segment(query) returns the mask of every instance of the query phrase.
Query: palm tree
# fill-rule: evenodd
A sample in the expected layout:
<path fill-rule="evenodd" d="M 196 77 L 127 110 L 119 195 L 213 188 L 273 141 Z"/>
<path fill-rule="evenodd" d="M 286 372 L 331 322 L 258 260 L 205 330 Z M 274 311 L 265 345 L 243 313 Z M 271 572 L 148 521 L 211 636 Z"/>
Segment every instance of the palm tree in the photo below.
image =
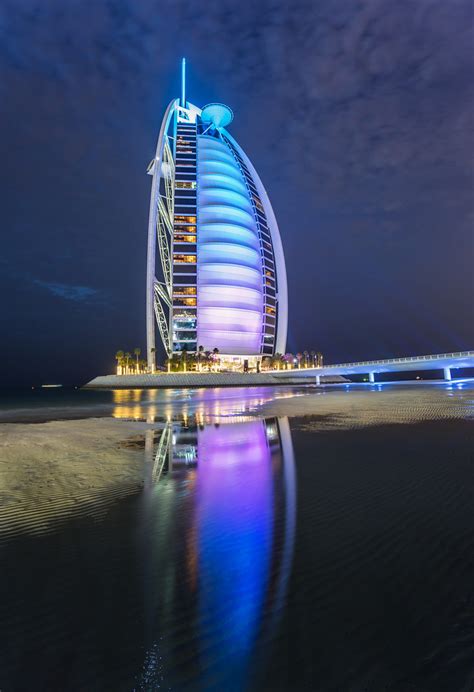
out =
<path fill-rule="evenodd" d="M 316 355 L 318 368 L 323 366 L 323 355 L 322 353 L 318 351 Z"/>
<path fill-rule="evenodd" d="M 206 362 L 208 366 L 208 370 L 210 371 L 211 367 L 211 351 L 208 350 L 204 352 L 205 358 L 205 362 Z"/>
<path fill-rule="evenodd" d="M 201 344 L 198 348 L 197 360 L 198 366 L 198 370 L 201 371 L 201 361 L 204 350 L 204 348 Z"/>
<path fill-rule="evenodd" d="M 309 354 L 307 350 L 305 350 L 304 352 L 303 350 L 304 363 L 304 367 L 307 368 L 308 366 L 308 360 Z"/>
<path fill-rule="evenodd" d="M 124 355 L 124 351 L 120 350 L 116 352 L 115 358 L 117 362 L 117 374 L 121 374 L 122 374 L 123 361 Z M 120 373 L 119 373 L 119 369 L 120 369 Z"/>
<path fill-rule="evenodd" d="M 315 365 L 315 360 L 316 352 L 313 350 L 310 351 L 311 361 L 310 361 L 313 368 Z"/>
<path fill-rule="evenodd" d="M 215 367 L 215 368 L 217 371 L 218 359 L 219 350 L 216 346 L 213 350 L 213 360 Z"/>
<path fill-rule="evenodd" d="M 296 358 L 298 362 L 298 369 L 302 368 L 301 367 L 301 361 L 303 357 L 304 356 L 300 353 L 297 353 L 296 356 Z"/>
<path fill-rule="evenodd" d="M 126 352 L 124 357 L 125 361 L 126 374 L 129 374 L 129 369 L 131 357 L 131 354 L 128 352 Z"/>
<path fill-rule="evenodd" d="M 137 347 L 134 350 L 134 354 L 136 357 L 136 363 L 137 373 L 138 375 L 139 365 L 139 357 L 141 353 L 141 349 Z"/>

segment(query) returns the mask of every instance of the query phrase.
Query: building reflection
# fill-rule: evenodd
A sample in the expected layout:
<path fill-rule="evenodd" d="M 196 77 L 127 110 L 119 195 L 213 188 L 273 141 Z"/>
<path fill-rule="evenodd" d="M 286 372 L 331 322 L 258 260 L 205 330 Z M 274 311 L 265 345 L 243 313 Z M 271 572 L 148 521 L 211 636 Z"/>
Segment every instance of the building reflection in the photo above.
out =
<path fill-rule="evenodd" d="M 291 569 L 296 509 L 295 471 L 290 429 L 287 418 L 249 419 L 233 423 L 204 425 L 197 411 L 193 416 L 186 415 L 178 422 L 166 422 L 159 440 L 153 439 L 150 431 L 147 445 L 148 465 L 147 501 L 150 514 L 165 521 L 154 545 L 148 546 L 151 571 L 146 599 L 150 617 L 148 653 L 143 672 L 144 679 L 152 681 L 160 624 L 175 619 L 184 609 L 193 613 L 187 626 L 194 631 L 185 634 L 198 646 L 196 666 L 218 685 L 219 675 L 223 665 L 227 681 L 231 669 L 236 689 L 245 688 L 245 677 L 251 663 L 256 641 L 274 627 L 282 606 Z M 160 653 L 173 683 L 173 641 L 160 644 Z M 198 688 L 206 686 L 202 679 Z"/>
<path fill-rule="evenodd" d="M 145 420 L 149 422 L 173 421 L 178 415 L 184 419 L 187 415 L 200 425 L 233 420 L 248 420 L 249 415 L 254 415 L 255 411 L 266 403 L 308 394 L 306 389 L 270 387 L 197 389 L 125 389 L 112 391 L 113 417 L 124 419 Z"/>

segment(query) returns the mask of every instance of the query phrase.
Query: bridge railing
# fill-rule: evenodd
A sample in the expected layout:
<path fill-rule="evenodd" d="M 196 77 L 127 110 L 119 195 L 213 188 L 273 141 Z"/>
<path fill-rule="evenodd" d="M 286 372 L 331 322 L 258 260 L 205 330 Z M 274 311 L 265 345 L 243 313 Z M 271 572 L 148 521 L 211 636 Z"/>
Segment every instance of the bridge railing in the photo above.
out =
<path fill-rule="evenodd" d="M 474 357 L 474 351 L 464 351 L 462 352 L 456 352 L 441 354 L 426 355 L 409 357 L 387 359 L 355 362 L 335 364 L 328 364 L 321 367 L 325 368 L 332 368 L 364 366 L 387 364 L 406 363 L 416 362 L 429 360 L 433 360 L 466 357 Z"/>

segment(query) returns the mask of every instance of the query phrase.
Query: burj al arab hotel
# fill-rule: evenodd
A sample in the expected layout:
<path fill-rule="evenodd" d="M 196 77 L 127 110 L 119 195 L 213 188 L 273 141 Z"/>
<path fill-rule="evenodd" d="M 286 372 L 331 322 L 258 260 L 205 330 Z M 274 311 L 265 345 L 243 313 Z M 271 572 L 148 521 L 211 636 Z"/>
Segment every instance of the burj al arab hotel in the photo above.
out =
<path fill-rule="evenodd" d="M 148 233 L 146 295 L 147 343 L 148 366 L 154 372 L 157 327 L 167 356 L 177 353 L 219 349 L 221 361 L 230 365 L 247 361 L 254 364 L 263 357 L 285 352 L 288 320 L 287 282 L 283 248 L 276 219 L 264 187 L 251 161 L 227 129 L 233 119 L 233 111 L 221 103 L 212 103 L 200 108 L 187 101 L 185 85 L 185 62 L 183 58 L 181 96 L 170 103 L 162 120 L 155 157 L 147 168 L 152 180 Z M 245 121 L 252 122 L 249 114 Z"/>

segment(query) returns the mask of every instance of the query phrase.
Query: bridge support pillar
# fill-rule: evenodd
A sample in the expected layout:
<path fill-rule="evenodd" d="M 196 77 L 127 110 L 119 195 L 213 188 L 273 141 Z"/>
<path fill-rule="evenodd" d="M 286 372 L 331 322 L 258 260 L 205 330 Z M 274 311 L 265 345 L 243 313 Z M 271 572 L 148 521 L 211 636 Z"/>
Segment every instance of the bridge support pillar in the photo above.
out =
<path fill-rule="evenodd" d="M 449 367 L 445 367 L 444 370 L 444 379 L 449 381 L 452 379 L 451 375 L 451 371 Z"/>
<path fill-rule="evenodd" d="M 321 383 L 320 377 L 321 377 L 318 373 L 316 376 L 316 385 L 318 385 L 318 387 Z"/>
<path fill-rule="evenodd" d="M 374 372 L 369 372 L 369 381 L 370 383 L 374 383 L 375 381 L 375 376 Z"/>

